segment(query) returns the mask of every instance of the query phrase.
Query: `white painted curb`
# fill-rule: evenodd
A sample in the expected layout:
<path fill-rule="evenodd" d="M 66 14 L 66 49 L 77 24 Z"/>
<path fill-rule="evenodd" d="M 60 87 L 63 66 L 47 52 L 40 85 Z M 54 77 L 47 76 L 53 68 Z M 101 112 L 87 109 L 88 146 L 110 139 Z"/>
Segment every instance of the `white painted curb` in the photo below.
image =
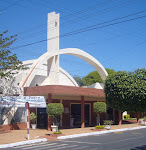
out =
<path fill-rule="evenodd" d="M 94 135 L 106 134 L 107 133 L 118 132 L 122 131 L 133 130 L 146 128 L 146 126 L 140 126 L 140 127 L 126 128 L 113 130 L 109 130 L 97 132 L 86 133 L 78 134 L 63 136 L 56 137 L 58 138 L 56 139 L 62 140 L 63 139 L 67 139 L 80 137 Z"/>
<path fill-rule="evenodd" d="M 42 139 L 31 140 L 25 141 L 14 143 L 7 144 L 1 145 L 0 144 L 0 149 L 5 148 L 17 146 L 28 144 L 33 144 L 34 143 L 47 141 L 47 139 L 46 138 L 42 138 Z"/>

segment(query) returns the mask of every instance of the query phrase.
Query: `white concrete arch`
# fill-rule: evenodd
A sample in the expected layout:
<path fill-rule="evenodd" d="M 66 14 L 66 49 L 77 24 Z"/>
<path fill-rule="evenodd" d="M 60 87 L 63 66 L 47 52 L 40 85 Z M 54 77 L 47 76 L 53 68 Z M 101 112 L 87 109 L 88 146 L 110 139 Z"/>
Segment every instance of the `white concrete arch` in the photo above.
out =
<path fill-rule="evenodd" d="M 59 54 L 66 54 L 76 56 L 82 59 L 87 62 L 95 68 L 103 80 L 105 80 L 108 75 L 107 71 L 105 69 L 98 60 L 94 58 L 94 57 L 87 53 L 82 50 L 75 48 L 68 48 L 66 49 L 61 49 Z"/>
<path fill-rule="evenodd" d="M 50 59 L 55 56 L 61 54 L 67 54 L 75 56 L 80 58 L 87 62 L 95 68 L 103 80 L 105 80 L 108 74 L 104 68 L 99 61 L 87 53 L 82 50 L 75 48 L 69 48 L 65 49 L 62 49 L 58 51 L 51 53 L 53 52 L 47 52 L 41 56 L 33 63 L 32 67 L 29 71 L 27 76 L 23 82 L 22 83 L 22 87 L 26 86 L 30 87 L 31 82 L 35 76 L 36 73 L 39 69 L 43 63 L 45 63 Z M 27 85 L 26 84 L 27 82 Z"/>
<path fill-rule="evenodd" d="M 23 87 L 27 86 L 28 88 L 30 86 L 31 82 L 35 76 L 36 73 L 41 65 L 42 63 L 43 65 L 44 59 L 47 55 L 48 59 L 49 57 L 50 59 L 53 54 L 51 56 L 51 53 L 47 52 L 42 55 L 36 60 L 35 60 L 33 64 L 29 70 L 27 76 L 22 82 L 20 86 Z"/>
<path fill-rule="evenodd" d="M 77 88 L 78 86 L 78 84 L 77 83 L 71 75 L 63 69 L 64 68 L 59 67 L 60 73 L 61 71 L 63 75 L 64 74 Z"/>

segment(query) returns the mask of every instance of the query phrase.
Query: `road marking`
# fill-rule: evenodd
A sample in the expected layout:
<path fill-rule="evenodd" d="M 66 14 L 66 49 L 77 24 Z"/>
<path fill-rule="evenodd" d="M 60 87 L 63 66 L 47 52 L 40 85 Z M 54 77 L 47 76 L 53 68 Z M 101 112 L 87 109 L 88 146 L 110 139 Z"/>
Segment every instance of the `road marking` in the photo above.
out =
<path fill-rule="evenodd" d="M 83 149 L 88 147 L 90 146 L 81 146 L 83 147 L 75 148 L 75 150 Z"/>
<path fill-rule="evenodd" d="M 146 136 L 140 136 L 142 137 L 131 138 L 123 140 L 116 141 L 107 143 L 102 143 L 105 144 L 115 143 L 119 142 L 132 140 L 140 138 L 144 138 Z"/>
<path fill-rule="evenodd" d="M 60 149 L 64 148 L 62 149 L 67 148 L 71 148 L 79 146 L 77 145 L 72 145 L 74 146 L 69 146 L 56 148 L 54 149 L 53 147 L 53 150 L 56 150 Z"/>
<path fill-rule="evenodd" d="M 36 143 L 23 145 L 18 146 L 14 146 L 14 148 L 15 148 L 19 147 L 17 148 L 28 147 L 38 145 L 49 144 L 49 145 L 56 144 L 58 143 L 54 143 L 50 144 L 47 142 L 42 142 L 44 143 Z"/>
<path fill-rule="evenodd" d="M 134 134 L 142 135 L 142 133 L 134 132 L 131 133 Z"/>
<path fill-rule="evenodd" d="M 56 143 L 52 143 L 52 144 L 38 145 L 31 147 L 31 149 L 37 148 L 38 149 L 40 147 L 47 147 L 48 148 L 53 147 L 58 145 Z M 69 144 L 60 144 L 63 146 L 67 145 Z M 28 149 L 30 147 L 25 147 L 27 148 L 21 148 L 24 149 Z M 59 146 L 60 146 L 60 145 L 59 144 Z"/>
<path fill-rule="evenodd" d="M 53 150 L 63 149 L 66 148 L 70 148 L 68 147 L 72 148 L 70 147 L 75 147 L 79 145 L 74 145 L 70 146 L 67 144 L 62 144 L 60 145 L 56 145 L 55 147 L 53 146 L 49 147 L 45 147 L 48 149 L 53 147 Z M 44 146 L 43 148 L 37 148 L 37 150 L 44 150 Z M 65 147 L 65 145 L 66 145 L 66 146 Z"/>
<path fill-rule="evenodd" d="M 72 142 L 79 143 L 92 144 L 98 144 L 98 145 L 102 143 L 98 143 L 86 142 L 74 141 L 61 141 L 64 142 Z"/>
<path fill-rule="evenodd" d="M 114 132 L 114 134 L 123 134 L 123 132 Z"/>

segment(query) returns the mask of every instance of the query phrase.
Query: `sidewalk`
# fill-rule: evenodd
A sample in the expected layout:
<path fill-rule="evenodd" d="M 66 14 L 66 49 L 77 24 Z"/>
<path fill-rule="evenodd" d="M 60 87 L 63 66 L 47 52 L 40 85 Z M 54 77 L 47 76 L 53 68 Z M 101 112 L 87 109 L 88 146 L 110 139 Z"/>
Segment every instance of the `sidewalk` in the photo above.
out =
<path fill-rule="evenodd" d="M 27 138 L 27 130 L 12 130 L 8 133 L 6 133 L 0 134 L 0 146 L 4 144 L 14 143 L 24 141 L 28 141 Z M 49 135 L 53 133 L 50 131 L 48 131 L 44 129 L 40 129 L 32 130 L 31 128 L 30 133 L 30 140 L 33 140 L 43 138 L 47 138 L 48 142 L 49 141 L 57 140 L 56 134 L 55 136 L 51 136 Z M 93 131 L 94 127 L 87 127 L 85 128 L 81 128 L 65 129 L 61 129 L 61 131 L 64 137 L 64 135 L 70 135 L 86 133 L 98 132 L 102 132 L 100 131 Z M 118 125 L 113 125 L 111 126 L 111 130 L 121 129 L 126 128 L 141 127 L 141 125 L 139 125 L 136 123 L 132 124 L 128 124 Z"/>

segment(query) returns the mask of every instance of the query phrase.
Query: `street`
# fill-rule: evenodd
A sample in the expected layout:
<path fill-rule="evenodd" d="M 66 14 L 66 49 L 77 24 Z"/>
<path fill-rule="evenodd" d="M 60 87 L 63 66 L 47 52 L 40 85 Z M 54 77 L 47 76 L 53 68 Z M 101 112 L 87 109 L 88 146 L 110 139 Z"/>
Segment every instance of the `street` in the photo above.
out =
<path fill-rule="evenodd" d="M 40 150 L 46 150 L 50 149 L 55 150 L 95 150 L 146 150 L 146 129 L 137 129 L 139 130 L 134 130 L 122 132 L 116 132 L 107 134 L 90 136 L 86 137 L 82 137 L 78 138 L 70 139 L 63 140 L 50 142 L 45 142 L 28 145 L 24 145 L 5 149 L 6 150 L 17 150 L 15 149 L 24 150 L 31 150 L 35 149 Z"/>

